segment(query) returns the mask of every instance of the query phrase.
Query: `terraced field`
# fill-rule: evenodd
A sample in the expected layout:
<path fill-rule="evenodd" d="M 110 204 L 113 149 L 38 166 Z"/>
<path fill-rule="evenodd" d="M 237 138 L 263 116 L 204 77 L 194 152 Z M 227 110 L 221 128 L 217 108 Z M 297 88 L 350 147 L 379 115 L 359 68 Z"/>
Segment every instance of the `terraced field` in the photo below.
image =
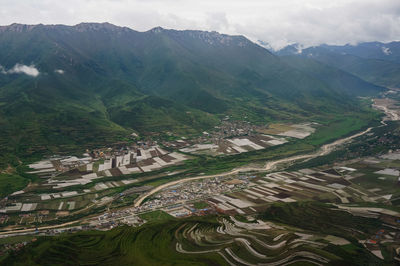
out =
<path fill-rule="evenodd" d="M 179 241 L 176 244 L 176 250 L 181 253 L 186 254 L 193 254 L 218 253 L 231 265 L 243 264 L 245 265 L 261 263 L 271 265 L 279 265 L 303 261 L 309 262 L 313 264 L 325 264 L 332 260 L 339 259 L 334 254 L 323 252 L 320 250 L 327 245 L 317 241 L 319 238 L 309 234 L 305 234 L 287 231 L 282 227 L 260 221 L 253 223 L 245 223 L 237 221 L 234 217 L 228 218 L 221 218 L 217 227 L 198 223 L 194 224 L 184 224 L 176 231 L 176 236 Z"/>
<path fill-rule="evenodd" d="M 308 230 L 304 224 L 300 224 L 301 228 L 291 225 L 263 220 L 247 220 L 243 217 L 221 216 L 195 217 L 185 219 L 171 219 L 167 221 L 152 222 L 137 228 L 127 227 L 120 227 L 106 232 L 94 231 L 40 238 L 16 254 L 10 254 L 1 264 L 6 265 L 161 265 L 326 265 L 347 265 L 350 261 L 359 265 L 366 263 L 382 263 L 354 240 L 354 236 L 346 237 L 342 235 L 330 235 L 335 232 L 326 229 L 326 233 L 317 230 Z M 377 229 L 379 224 L 371 223 L 370 219 L 355 217 L 348 213 L 342 212 L 349 230 L 359 232 L 358 237 L 362 238 L 364 233 L 360 232 L 362 223 L 367 225 L 364 229 Z M 297 210 L 300 214 L 303 208 L 320 208 L 324 214 L 328 214 L 331 210 L 325 206 L 311 206 L 307 204 L 303 206 L 298 206 Z M 316 226 L 323 224 L 329 225 L 329 220 L 321 218 L 319 224 L 315 220 L 309 221 Z M 293 211 L 292 206 L 287 211 Z"/>

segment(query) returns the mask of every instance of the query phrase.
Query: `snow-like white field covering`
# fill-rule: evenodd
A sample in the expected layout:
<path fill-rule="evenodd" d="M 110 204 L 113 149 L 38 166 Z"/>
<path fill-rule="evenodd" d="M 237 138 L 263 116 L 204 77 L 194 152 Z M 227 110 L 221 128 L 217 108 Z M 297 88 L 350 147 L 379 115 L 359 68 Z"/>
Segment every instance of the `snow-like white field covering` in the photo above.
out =
<path fill-rule="evenodd" d="M 280 145 L 285 143 L 285 141 L 281 140 L 273 139 L 275 140 L 272 140 L 266 141 L 266 143 L 274 146 L 276 145 Z"/>
<path fill-rule="evenodd" d="M 9 211 L 19 211 L 21 209 L 22 205 L 22 203 L 14 203 L 13 205 L 5 207 L 5 208 L 0 210 L 0 213 L 5 213 Z"/>
<path fill-rule="evenodd" d="M 168 154 L 172 157 L 173 157 L 178 161 L 182 161 L 187 159 L 187 157 L 185 155 L 175 152 Z"/>
<path fill-rule="evenodd" d="M 93 169 L 93 163 L 90 163 L 86 165 L 86 170 L 88 171 L 92 171 Z M 100 170 L 100 164 L 99 166 L 99 172 Z"/>
<path fill-rule="evenodd" d="M 133 173 L 137 173 L 141 172 L 140 168 L 136 167 L 131 167 L 133 168 L 127 168 L 127 169 L 131 175 Z"/>
<path fill-rule="evenodd" d="M 144 172 L 149 172 L 160 168 L 160 165 L 156 164 L 151 164 L 153 165 L 142 166 L 140 167 L 143 171 Z"/>
<path fill-rule="evenodd" d="M 120 166 L 122 167 L 118 167 L 118 168 L 121 172 L 123 175 L 131 174 L 130 173 L 130 171 L 124 166 Z"/>
<path fill-rule="evenodd" d="M 394 153 L 389 153 L 381 156 L 381 158 L 393 160 L 400 160 L 400 152 L 392 152 Z"/>
<path fill-rule="evenodd" d="M 71 201 L 73 202 L 67 202 L 68 207 L 69 205 L 68 210 L 72 210 L 75 209 L 75 205 L 76 205 L 75 201 Z"/>
<path fill-rule="evenodd" d="M 155 149 L 162 155 L 164 155 L 168 153 L 164 150 L 158 147 Z"/>
<path fill-rule="evenodd" d="M 22 194 L 25 192 L 22 190 L 18 191 L 17 191 L 11 194 L 13 196 Z"/>
<path fill-rule="evenodd" d="M 180 151 L 185 152 L 192 152 L 202 150 L 214 150 L 219 148 L 219 146 L 214 144 L 196 144 L 190 147 L 180 149 Z"/>
<path fill-rule="evenodd" d="M 246 149 L 239 147 L 241 146 L 234 145 L 233 144 L 232 149 L 239 153 L 243 153 L 248 152 Z"/>
<path fill-rule="evenodd" d="M 293 137 L 295 138 L 302 139 L 306 137 L 315 132 L 315 128 L 311 127 L 310 124 L 306 123 L 308 124 L 299 124 L 293 125 L 290 127 L 295 128 L 279 134 L 277 135 L 284 136 Z"/>
<path fill-rule="evenodd" d="M 135 179 L 130 179 L 128 180 L 121 180 L 122 183 L 126 185 L 129 184 L 131 184 L 139 181 Z"/>
<path fill-rule="evenodd" d="M 46 168 L 48 169 L 44 169 L 32 171 L 26 172 L 29 173 L 33 174 L 46 173 L 55 172 L 55 168 Z"/>
<path fill-rule="evenodd" d="M 330 184 L 326 185 L 328 186 L 335 189 L 342 189 L 346 187 L 346 186 L 341 184 L 335 183 Z"/>
<path fill-rule="evenodd" d="M 91 174 L 82 175 L 82 178 L 87 179 L 93 179 L 98 178 L 97 174 L 95 173 L 89 173 Z"/>
<path fill-rule="evenodd" d="M 69 197 L 77 195 L 79 193 L 76 191 L 68 191 L 66 192 L 61 192 L 62 197 Z"/>
<path fill-rule="evenodd" d="M 154 157 L 153 159 L 161 166 L 167 166 L 168 164 L 168 163 L 164 161 L 160 158 L 158 157 Z"/>
<path fill-rule="evenodd" d="M 374 173 L 378 174 L 389 175 L 394 176 L 398 176 L 400 175 L 400 171 L 395 169 L 387 168 L 376 172 Z"/>
<path fill-rule="evenodd" d="M 40 196 L 41 198 L 41 200 L 47 200 L 51 199 L 50 195 L 48 194 L 44 194 Z"/>
<path fill-rule="evenodd" d="M 55 189 L 62 188 L 70 186 L 79 185 L 85 185 L 91 182 L 92 182 L 92 180 L 87 178 L 79 178 L 81 179 L 77 179 L 69 181 L 57 183 L 55 186 L 52 187 Z"/>
<path fill-rule="evenodd" d="M 229 139 L 228 141 L 237 146 L 249 146 L 257 150 L 263 149 L 265 148 L 253 142 L 246 138 L 243 139 L 237 138 L 234 139 Z"/>
<path fill-rule="evenodd" d="M 37 203 L 25 203 L 22 205 L 21 212 L 26 212 L 31 211 L 36 209 L 37 205 Z"/>
<path fill-rule="evenodd" d="M 42 160 L 44 161 L 40 161 L 36 163 L 30 164 L 29 165 L 30 168 L 35 169 L 40 169 L 53 168 L 53 164 L 49 161 L 51 160 Z"/>
<path fill-rule="evenodd" d="M 95 190 L 103 190 L 108 188 L 106 184 L 105 186 L 105 184 L 101 182 L 102 183 L 98 183 L 94 186 Z"/>
<path fill-rule="evenodd" d="M 353 172 L 357 170 L 357 169 L 346 167 L 339 167 L 340 169 Z"/>

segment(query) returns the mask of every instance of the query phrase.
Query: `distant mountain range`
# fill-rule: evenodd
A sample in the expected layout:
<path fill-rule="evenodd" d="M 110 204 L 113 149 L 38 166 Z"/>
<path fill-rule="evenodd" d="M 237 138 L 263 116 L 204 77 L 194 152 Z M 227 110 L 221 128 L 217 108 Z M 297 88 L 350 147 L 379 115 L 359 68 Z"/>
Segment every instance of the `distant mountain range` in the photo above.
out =
<path fill-rule="evenodd" d="M 296 44 L 288 46 L 274 53 L 280 56 L 295 56 L 312 59 L 333 67 L 346 71 L 376 85 L 392 88 L 400 88 L 400 42 L 381 43 L 379 42 L 369 42 L 356 45 L 347 45 L 341 46 L 323 45 L 302 49 Z"/>
<path fill-rule="evenodd" d="M 372 49 L 377 55 L 380 49 L 387 52 L 377 59 L 369 49 L 323 46 L 306 49 L 299 55 L 290 46 L 275 54 L 241 36 L 230 36 L 215 32 L 166 30 L 158 27 L 146 32 L 140 32 L 106 23 L 82 23 L 75 26 L 53 25 L 26 25 L 16 24 L 0 27 L 0 150 L 1 154 L 33 154 L 50 151 L 54 152 L 73 149 L 80 145 L 101 145 L 128 136 L 133 130 L 142 134 L 168 130 L 183 133 L 193 133 L 212 127 L 217 124 L 221 116 L 228 115 L 238 119 L 245 117 L 255 122 L 264 122 L 282 120 L 297 121 L 319 116 L 339 114 L 358 110 L 357 96 L 375 95 L 387 87 L 400 85 L 396 45 Z M 382 77 L 385 67 L 390 70 Z M 385 56 L 394 58 L 386 61 Z"/>

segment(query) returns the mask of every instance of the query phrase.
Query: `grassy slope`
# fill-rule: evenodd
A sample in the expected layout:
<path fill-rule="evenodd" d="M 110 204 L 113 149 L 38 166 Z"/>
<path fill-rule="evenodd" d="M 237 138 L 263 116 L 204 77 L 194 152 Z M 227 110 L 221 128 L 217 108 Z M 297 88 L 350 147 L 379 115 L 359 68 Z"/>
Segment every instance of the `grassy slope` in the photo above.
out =
<path fill-rule="evenodd" d="M 276 203 L 259 216 L 260 218 L 271 221 L 305 229 L 316 233 L 329 234 L 344 238 L 351 241 L 351 245 L 341 246 L 330 245 L 325 249 L 343 258 L 347 262 L 337 262 L 332 264 L 343 265 L 372 265 L 378 263 L 382 265 L 391 264 L 380 261 L 370 253 L 363 248 L 358 242 L 359 239 L 364 239 L 381 228 L 382 222 L 375 219 L 371 219 L 362 217 L 354 216 L 344 211 L 336 210 L 330 205 L 317 202 L 298 202 L 294 203 Z"/>
<path fill-rule="evenodd" d="M 308 153 L 313 151 L 318 148 L 321 144 L 332 142 L 336 139 L 350 135 L 355 132 L 377 123 L 379 115 L 374 112 L 367 111 L 363 114 L 350 114 L 327 121 L 321 120 L 317 130 L 314 134 L 307 138 L 302 140 L 294 140 L 288 143 L 266 149 L 230 156 L 219 157 L 201 156 L 194 156 L 194 159 L 185 161 L 183 165 L 174 166 L 150 173 L 138 174 L 132 175 L 133 178 L 144 177 L 167 171 L 171 171 L 184 170 L 183 174 L 176 175 L 167 177 L 163 175 L 161 177 L 140 182 L 134 185 L 148 185 L 157 186 L 183 177 L 188 175 L 209 174 L 215 174 L 225 172 L 237 167 L 252 163 L 263 163 L 269 160 L 275 160 L 280 158 L 287 157 L 302 153 Z M 23 168 L 19 166 L 18 171 L 9 176 L 4 175 L 9 180 L 15 178 L 24 182 L 18 182 L 12 187 L 5 185 L 5 192 L 11 193 L 18 190 L 23 189 L 29 180 L 34 180 L 35 176 L 24 174 Z M 89 188 L 95 184 L 89 184 L 84 187 Z M 110 177 L 104 180 L 111 181 Z"/>
<path fill-rule="evenodd" d="M 375 136 L 385 136 L 393 141 L 386 143 L 378 142 L 375 137 L 371 137 L 367 135 L 358 138 L 349 145 L 341 147 L 341 148 L 327 155 L 312 159 L 306 162 L 296 164 L 291 167 L 292 170 L 298 169 L 315 167 L 336 162 L 339 158 L 343 160 L 363 157 L 368 156 L 373 156 L 386 153 L 390 150 L 394 150 L 399 147 L 400 139 L 400 124 L 395 121 L 387 122 L 388 126 L 374 128 L 372 131 Z"/>
<path fill-rule="evenodd" d="M 363 96 L 376 95 L 377 93 L 386 90 L 382 87 L 380 87 L 361 79 L 360 78 L 349 73 L 334 67 L 332 67 L 309 58 L 297 56 L 283 56 L 282 59 L 290 65 L 307 74 L 317 79 L 324 81 L 331 89 L 335 91 L 339 91 L 346 94 L 359 96 Z"/>
<path fill-rule="evenodd" d="M 337 139 L 351 134 L 374 124 L 378 124 L 378 116 L 374 113 L 369 113 L 369 120 L 364 117 L 348 116 L 329 121 L 325 121 L 325 125 L 320 125 L 316 133 L 305 139 L 301 140 L 295 140 L 286 144 L 273 147 L 263 150 L 254 151 L 237 155 L 213 158 L 215 157 L 198 156 L 193 160 L 186 161 L 184 165 L 175 167 L 168 169 L 171 171 L 175 170 L 188 169 L 186 173 L 195 174 L 205 173 L 206 174 L 215 174 L 231 170 L 236 167 L 245 165 L 250 163 L 261 162 L 265 162 L 269 160 L 275 160 L 280 158 L 292 156 L 296 154 L 311 152 L 316 149 L 322 144 L 332 142 Z M 159 185 L 170 181 L 174 178 L 180 177 L 174 177 L 168 178 L 164 177 L 157 180 L 151 180 L 150 185 Z"/>
<path fill-rule="evenodd" d="M 140 265 L 226 265 L 226 262 L 217 254 L 192 255 L 180 254 L 175 251 L 175 244 L 174 233 L 179 226 L 183 223 L 179 221 L 170 221 L 166 223 L 152 223 L 140 228 L 121 227 L 109 232 L 85 232 L 72 235 L 67 235 L 54 238 L 50 237 L 41 239 L 34 243 L 31 250 L 27 249 L 22 253 L 3 262 L 4 265 L 75 265 L 79 264 L 106 265 L 127 265 L 131 264 Z"/>
<path fill-rule="evenodd" d="M 386 60 L 367 58 L 363 58 L 349 54 L 344 55 L 339 53 L 329 52 L 323 49 L 315 48 L 315 52 L 312 48 L 304 50 L 305 54 L 313 53 L 313 59 L 338 68 L 353 74 L 367 81 L 377 85 L 391 88 L 392 87 L 396 88 L 400 86 L 400 65 L 399 63 Z"/>
<path fill-rule="evenodd" d="M 241 119 L 246 116 L 254 122 L 285 120 L 300 121 L 317 115 L 338 114 L 348 111 L 359 111 L 354 101 L 333 90 L 323 82 L 304 74 L 288 65 L 259 46 L 240 36 L 230 37 L 214 33 L 187 31 L 168 31 L 139 33 L 125 28 L 101 24 L 83 24 L 75 27 L 59 26 L 37 26 L 25 31 L 11 28 L 1 33 L 0 60 L 7 69 L 12 68 L 15 62 L 29 64 L 34 62 L 42 74 L 35 78 L 19 75 L 0 75 L 0 149 L 1 153 L 0 168 L 8 163 L 47 153 L 81 151 L 82 147 L 98 146 L 125 139 L 133 129 L 145 134 L 151 131 L 170 130 L 191 133 L 211 127 L 217 122 L 216 115 L 230 114 Z M 64 75 L 54 73 L 54 69 L 64 69 Z"/>
<path fill-rule="evenodd" d="M 373 234 L 376 229 L 381 223 L 375 219 L 368 219 L 361 217 L 354 216 L 344 211 L 338 210 L 334 210 L 332 206 L 323 203 L 315 202 L 298 202 L 288 204 L 276 203 L 269 208 L 265 213 L 260 216 L 264 219 L 291 225 L 321 233 L 330 234 L 347 238 L 352 238 L 356 242 L 358 238 L 364 236 L 356 231 L 350 233 L 348 229 L 349 227 L 354 228 L 366 234 Z"/>
<path fill-rule="evenodd" d="M 168 214 L 163 211 L 157 210 L 158 211 L 147 212 L 149 213 L 144 213 L 138 216 L 141 218 L 147 221 L 162 221 L 169 220 L 173 218 L 172 216 Z"/>
<path fill-rule="evenodd" d="M 125 29 L 86 30 L 83 26 L 78 31 L 72 27 L 51 27 L 39 26 L 22 34 L 17 31 L 2 34 L 0 45 L 0 59 L 6 68 L 11 68 L 16 61 L 28 64 L 35 61 L 42 74 L 35 78 L 19 75 L 0 75 L 0 169 L 37 160 L 44 155 L 59 153 L 70 154 L 83 152 L 86 148 L 103 147 L 117 141 L 127 141 L 132 129 L 144 135 L 151 131 L 159 132 L 168 130 L 184 134 L 196 133 L 213 127 L 218 121 L 217 117 L 229 114 L 238 119 L 246 118 L 253 122 L 287 121 L 292 122 L 315 120 L 326 124 L 328 120 L 333 125 L 326 125 L 308 141 L 291 143 L 266 152 L 262 151 L 221 159 L 200 158 L 185 165 L 193 168 L 192 173 L 207 172 L 220 172 L 256 160 L 269 159 L 312 150 L 316 146 L 362 127 L 372 118 L 356 102 L 334 91 L 322 81 L 310 77 L 291 67 L 264 49 L 241 37 L 234 37 L 228 46 L 218 41 L 222 34 L 168 31 L 156 35 L 151 32 L 139 33 Z M 60 75 L 53 72 L 61 67 L 66 74 Z"/>
<path fill-rule="evenodd" d="M 182 226 L 189 228 L 196 224 L 204 228 L 212 228 L 216 226 L 215 216 L 201 218 L 195 217 L 184 219 L 173 219 L 162 222 L 153 222 L 137 228 L 121 227 L 105 232 L 81 232 L 53 237 L 42 237 L 17 254 L 12 254 L 3 261 L 3 265 L 75 265 L 79 264 L 92 265 L 116 265 L 120 264 L 155 265 L 226 265 L 225 261 L 217 253 L 197 254 L 183 254 L 175 252 L 176 236 L 181 241 L 186 241 L 175 234 L 176 230 Z M 378 221 L 359 217 L 355 217 L 345 212 L 332 210 L 329 206 L 317 203 L 301 203 L 285 204 L 274 204 L 261 218 L 304 229 L 309 233 L 324 234 L 332 234 L 344 237 L 352 241 L 352 245 L 342 246 L 328 245 L 324 250 L 345 259 L 332 261 L 332 265 L 339 265 L 348 264 L 363 265 L 367 263 L 376 263 L 377 259 L 358 244 L 355 238 L 361 235 L 371 233 L 378 229 L 380 225 Z M 240 250 L 236 250 L 236 246 L 232 245 L 236 253 L 240 255 Z M 364 231 L 360 233 L 356 230 Z M 350 236 L 348 232 L 353 232 Z"/>
<path fill-rule="evenodd" d="M 10 194 L 23 188 L 27 185 L 29 181 L 21 176 L 20 176 L 16 174 L 0 174 L 0 197 L 4 197 Z"/>

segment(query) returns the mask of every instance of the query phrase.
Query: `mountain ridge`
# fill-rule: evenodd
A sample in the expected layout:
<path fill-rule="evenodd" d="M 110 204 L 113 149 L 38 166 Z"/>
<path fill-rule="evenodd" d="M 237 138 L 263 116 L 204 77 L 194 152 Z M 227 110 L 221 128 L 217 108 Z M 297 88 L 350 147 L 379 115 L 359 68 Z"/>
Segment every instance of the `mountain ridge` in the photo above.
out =
<path fill-rule="evenodd" d="M 400 87 L 400 41 L 393 41 L 388 43 L 374 42 L 361 43 L 357 45 L 346 45 L 342 46 L 325 44 L 306 48 L 299 47 L 298 45 L 290 45 L 274 53 L 279 56 L 295 56 L 311 58 L 322 63 L 342 70 L 350 73 L 364 80 L 377 85 L 392 88 L 396 88 Z"/>
<path fill-rule="evenodd" d="M 54 25 L 47 26 L 41 24 L 34 26 L 15 24 L 0 29 L 0 65 L 9 70 L 20 64 L 36 68 L 40 73 L 36 78 L 22 74 L 22 70 L 0 73 L 0 126 L 4 129 L 1 133 L 0 150 L 8 154 L 34 153 L 39 150 L 47 150 L 53 153 L 83 145 L 101 145 L 128 135 L 132 130 L 144 134 L 156 131 L 171 130 L 185 134 L 198 132 L 215 126 L 221 116 L 230 115 L 234 119 L 248 118 L 253 122 L 289 121 L 308 120 L 313 117 L 330 116 L 347 112 L 360 111 L 356 98 L 338 86 L 331 86 L 330 81 L 316 78 L 292 66 L 266 49 L 252 42 L 243 36 L 231 36 L 215 32 L 166 30 L 159 28 L 141 32 L 107 23 L 82 23 L 74 26 Z M 32 132 L 28 137 L 21 135 L 23 131 Z M 356 86 L 348 88 L 363 94 Z"/>

